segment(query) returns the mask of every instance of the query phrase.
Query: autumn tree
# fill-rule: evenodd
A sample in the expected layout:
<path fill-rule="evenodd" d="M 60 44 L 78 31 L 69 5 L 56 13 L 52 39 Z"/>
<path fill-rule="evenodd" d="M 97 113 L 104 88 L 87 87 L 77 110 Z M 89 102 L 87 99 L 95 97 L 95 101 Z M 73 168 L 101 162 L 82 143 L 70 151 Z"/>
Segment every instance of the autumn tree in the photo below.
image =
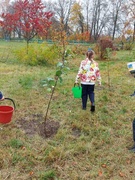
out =
<path fill-rule="evenodd" d="M 129 25 L 130 23 L 133 27 L 133 43 L 135 40 L 135 0 L 130 0 L 130 3 L 127 4 L 126 7 L 128 14 L 129 18 L 128 19 Z"/>
<path fill-rule="evenodd" d="M 11 4 L 11 0 L 3 0 L 1 1 L 0 2 L 0 14 L 9 12 L 10 10 Z M 3 32 L 2 29 L 0 29 L 1 30 L 0 33 L 2 34 L 0 34 L 3 38 L 4 35 L 6 39 L 9 38 L 10 38 L 11 34 L 11 32 L 7 31 L 9 30 L 3 29 Z M 1 23 L 0 21 L 0 26 L 2 26 Z"/>
<path fill-rule="evenodd" d="M 116 35 L 116 32 L 118 35 L 120 31 L 121 34 L 123 27 L 124 29 L 124 25 L 126 17 L 125 15 L 126 15 L 124 7 L 125 3 L 125 0 L 112 0 L 109 2 L 110 4 L 109 3 L 110 7 L 110 22 L 112 26 L 111 28 L 112 36 L 111 34 L 112 38 L 113 41 Z"/>
<path fill-rule="evenodd" d="M 2 12 L 5 13 L 9 10 L 10 6 L 10 4 L 11 0 L 4 0 L 0 1 L 0 10 L 1 14 Z"/>
<path fill-rule="evenodd" d="M 1 23 L 4 30 L 10 32 L 14 31 L 17 33 L 21 33 L 21 36 L 25 39 L 27 43 L 27 48 L 28 46 L 29 41 L 37 35 L 46 34 L 49 27 L 50 27 L 51 23 L 50 18 L 52 17 L 52 13 L 51 12 L 47 12 L 45 11 L 45 7 L 42 3 L 41 0 L 30 0 L 32 1 L 26 0 L 17 0 L 12 6 L 12 12 L 4 13 L 1 15 L 2 19 Z"/>
<path fill-rule="evenodd" d="M 85 3 L 84 4 L 85 8 L 83 9 L 87 12 L 85 13 L 86 15 L 86 30 L 88 33 L 90 25 L 91 24 L 89 24 L 91 12 L 90 14 L 90 2 L 91 1 L 87 0 L 83 2 Z"/>
<path fill-rule="evenodd" d="M 76 2 L 77 3 L 74 3 L 71 10 L 70 21 L 70 25 L 74 31 L 78 32 L 79 34 L 80 32 L 83 33 L 84 31 L 84 17 L 82 13 L 82 8 L 80 4 Z"/>
<path fill-rule="evenodd" d="M 109 13 L 109 8 L 108 4 L 106 0 L 93 0 L 92 4 L 93 6 L 91 11 L 92 11 L 91 16 L 91 20 L 90 33 L 92 38 L 93 36 L 94 41 L 97 41 L 100 36 L 107 25 L 108 21 L 109 23 L 109 18 L 108 11 Z"/>
<path fill-rule="evenodd" d="M 57 22 L 58 20 L 61 26 L 59 27 L 63 27 L 63 31 L 65 31 L 68 35 L 69 31 L 69 19 L 71 11 L 72 6 L 74 2 L 74 0 L 58 0 L 54 2 L 53 5 L 53 10 L 55 19 L 57 19 Z"/>

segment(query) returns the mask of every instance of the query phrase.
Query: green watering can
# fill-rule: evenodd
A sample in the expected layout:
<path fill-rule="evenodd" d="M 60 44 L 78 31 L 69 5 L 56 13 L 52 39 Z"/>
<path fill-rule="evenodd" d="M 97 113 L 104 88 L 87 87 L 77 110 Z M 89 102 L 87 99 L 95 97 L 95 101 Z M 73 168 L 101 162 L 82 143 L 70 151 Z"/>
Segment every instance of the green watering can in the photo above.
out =
<path fill-rule="evenodd" d="M 75 83 L 74 86 L 72 89 L 72 91 L 74 98 L 81 98 L 82 96 L 82 87 L 78 84 L 77 83 L 77 87 Z"/>

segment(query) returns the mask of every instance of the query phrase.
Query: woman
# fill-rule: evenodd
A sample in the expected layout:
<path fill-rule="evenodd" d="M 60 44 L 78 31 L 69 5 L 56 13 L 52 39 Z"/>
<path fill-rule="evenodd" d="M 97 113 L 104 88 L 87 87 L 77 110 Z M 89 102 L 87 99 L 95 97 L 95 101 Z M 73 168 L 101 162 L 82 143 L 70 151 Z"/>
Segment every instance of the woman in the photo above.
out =
<path fill-rule="evenodd" d="M 94 51 L 89 48 L 87 52 L 86 53 L 86 59 L 81 62 L 79 70 L 75 80 L 75 84 L 78 84 L 78 80 L 80 79 L 82 88 L 82 109 L 85 110 L 86 110 L 88 97 L 89 97 L 91 104 L 91 106 L 90 111 L 93 112 L 95 111 L 95 104 L 94 93 L 94 89 L 96 81 L 98 81 L 98 84 L 101 85 L 101 78 L 99 69 L 98 64 L 95 60 L 94 62 L 94 55 L 95 55 Z"/>

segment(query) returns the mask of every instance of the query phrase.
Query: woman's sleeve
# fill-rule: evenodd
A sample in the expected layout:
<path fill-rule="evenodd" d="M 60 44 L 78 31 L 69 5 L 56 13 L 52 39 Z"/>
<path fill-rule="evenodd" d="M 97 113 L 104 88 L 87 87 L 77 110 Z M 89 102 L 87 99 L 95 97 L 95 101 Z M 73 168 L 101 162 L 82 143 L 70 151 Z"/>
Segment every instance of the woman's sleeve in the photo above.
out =
<path fill-rule="evenodd" d="M 81 62 L 77 75 L 75 81 L 75 83 L 78 83 L 78 81 L 80 78 L 80 77 L 82 70 L 82 62 Z"/>
<path fill-rule="evenodd" d="M 99 67 L 97 65 L 97 69 L 96 74 L 98 84 L 101 85 L 101 77 Z"/>

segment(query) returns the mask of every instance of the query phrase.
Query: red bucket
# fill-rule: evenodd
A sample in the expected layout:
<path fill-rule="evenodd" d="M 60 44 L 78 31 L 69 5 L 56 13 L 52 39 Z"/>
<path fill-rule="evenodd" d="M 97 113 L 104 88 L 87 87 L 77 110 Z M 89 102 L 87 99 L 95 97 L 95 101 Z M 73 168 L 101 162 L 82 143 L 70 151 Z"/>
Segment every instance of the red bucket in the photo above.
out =
<path fill-rule="evenodd" d="M 14 108 L 10 106 L 0 106 L 0 123 L 4 123 L 2 124 L 9 123 L 10 122 L 13 114 Z"/>
<path fill-rule="evenodd" d="M 4 98 L 7 99 L 12 100 L 12 101 L 14 105 L 14 107 L 5 105 L 1 105 L 0 108 L 0 123 L 1 123 L 5 124 L 10 122 L 12 118 L 13 112 L 15 108 L 15 105 L 12 99 L 8 98 Z"/>

